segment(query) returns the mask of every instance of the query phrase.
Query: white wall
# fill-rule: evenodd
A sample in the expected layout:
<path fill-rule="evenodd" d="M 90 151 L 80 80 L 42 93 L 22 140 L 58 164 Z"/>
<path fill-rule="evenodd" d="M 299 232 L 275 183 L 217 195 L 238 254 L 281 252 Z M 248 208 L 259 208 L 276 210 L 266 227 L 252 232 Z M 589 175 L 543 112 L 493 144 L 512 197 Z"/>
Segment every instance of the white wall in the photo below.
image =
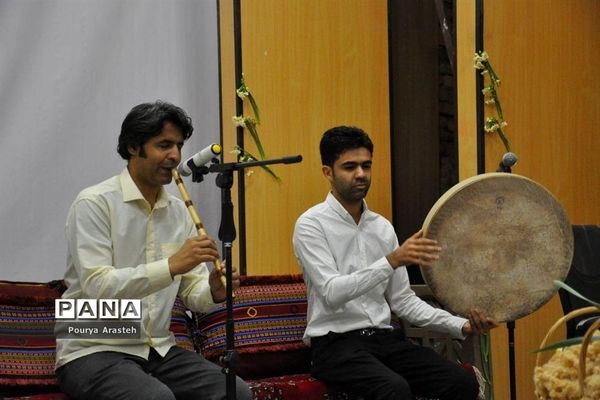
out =
<path fill-rule="evenodd" d="M 159 98 L 183 107 L 193 119 L 195 132 L 184 148 L 184 158 L 219 139 L 217 20 L 215 0 L 0 0 L 0 158 L 2 165 L 0 184 L 3 193 L 0 205 L 0 279 L 41 281 L 62 278 L 65 267 L 64 223 L 69 206 L 79 190 L 119 173 L 126 164 L 115 152 L 122 119 L 134 105 Z M 220 196 L 211 175 L 202 184 L 185 182 L 208 232 L 216 239 L 220 217 Z M 178 195 L 176 187 L 172 183 L 170 191 Z"/>

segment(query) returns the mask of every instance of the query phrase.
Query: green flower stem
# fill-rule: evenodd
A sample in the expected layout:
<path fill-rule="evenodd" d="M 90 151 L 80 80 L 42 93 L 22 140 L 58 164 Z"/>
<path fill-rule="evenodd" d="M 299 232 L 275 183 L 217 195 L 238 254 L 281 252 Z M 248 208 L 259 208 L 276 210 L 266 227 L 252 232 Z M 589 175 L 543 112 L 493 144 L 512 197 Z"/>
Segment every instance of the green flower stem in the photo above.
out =
<path fill-rule="evenodd" d="M 494 86 L 498 86 L 500 81 L 500 80 L 498 76 L 495 72 L 493 68 L 489 62 L 489 59 L 488 61 L 484 63 L 484 64 L 490 75 L 492 83 Z"/>
<path fill-rule="evenodd" d="M 256 145 L 262 160 L 266 159 L 266 154 L 263 147 L 256 129 L 256 123 L 252 122 L 248 122 L 247 121 L 246 126 L 252 137 Z"/>
<path fill-rule="evenodd" d="M 496 110 L 500 120 L 503 121 L 504 121 L 503 112 L 501 104 L 496 94 L 496 92 L 494 89 L 494 102 Z"/>
<path fill-rule="evenodd" d="M 494 396 L 493 389 L 493 378 L 491 369 L 490 350 L 491 345 L 490 340 L 489 333 L 481 334 L 479 338 L 480 342 L 480 354 L 482 361 L 483 374 L 487 382 L 488 394 L 488 399 L 493 400 Z"/>
<path fill-rule="evenodd" d="M 241 101 L 248 100 L 251 106 L 254 117 L 247 117 L 243 115 L 233 117 L 234 124 L 247 130 L 250 134 L 255 144 L 260 156 L 260 160 L 265 160 L 266 160 L 266 153 L 260 139 L 257 127 L 260 123 L 261 120 L 259 107 L 256 101 L 245 82 L 244 74 L 242 74 L 239 88 L 236 91 L 238 97 L 243 100 Z M 238 160 L 242 161 L 259 160 L 251 154 L 239 146 L 234 146 L 234 151 L 238 153 Z M 272 169 L 267 166 L 260 166 L 262 168 L 279 181 L 281 180 L 277 174 Z"/>
<path fill-rule="evenodd" d="M 507 152 L 511 152 L 510 144 L 507 137 L 501 128 L 506 125 L 504 119 L 502 106 L 497 93 L 497 88 L 500 84 L 500 80 L 493 68 L 489 60 L 487 53 L 481 51 L 475 54 L 475 68 L 481 70 L 481 75 L 488 74 L 490 79 L 490 85 L 483 90 L 484 97 L 487 95 L 490 100 L 485 103 L 489 104 L 493 103 L 496 111 L 497 117 L 492 117 L 488 118 L 489 122 L 492 118 L 497 125 L 497 129 L 490 129 L 492 125 L 487 126 L 488 122 L 486 121 L 486 131 L 490 132 L 497 131 L 500 138 Z"/>
<path fill-rule="evenodd" d="M 511 152 L 511 150 L 508 139 L 507 140 L 506 136 L 501 128 L 498 128 L 497 133 L 498 131 L 499 136 L 502 141 L 507 152 Z"/>
<path fill-rule="evenodd" d="M 254 161 L 258 161 L 258 159 L 250 153 L 242 148 L 236 145 L 235 148 L 236 151 L 239 152 L 239 157 L 240 161 L 245 162 Z M 262 165 L 261 168 L 263 169 L 272 176 L 278 181 L 279 181 L 280 183 L 281 179 L 268 165 Z"/>
<path fill-rule="evenodd" d="M 256 122 L 256 124 L 260 124 L 260 114 L 258 106 L 254 98 L 250 92 L 248 92 L 248 98 L 250 102 L 253 112 Z"/>

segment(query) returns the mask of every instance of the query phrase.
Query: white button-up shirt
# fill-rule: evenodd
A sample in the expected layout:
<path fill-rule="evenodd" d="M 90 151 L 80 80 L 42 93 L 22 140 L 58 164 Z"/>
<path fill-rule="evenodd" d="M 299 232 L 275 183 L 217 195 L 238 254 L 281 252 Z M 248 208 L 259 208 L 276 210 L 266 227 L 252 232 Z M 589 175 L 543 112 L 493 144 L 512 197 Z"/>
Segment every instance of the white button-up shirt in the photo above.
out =
<path fill-rule="evenodd" d="M 140 339 L 57 339 L 57 367 L 75 359 L 98 351 L 117 351 L 147 358 L 151 346 L 164 356 L 175 343 L 174 335 L 169 331 L 172 308 L 177 294 L 189 308 L 196 311 L 208 311 L 215 306 L 208 282 L 208 270 L 205 264 L 201 264 L 188 273 L 171 278 L 167 259 L 178 250 L 188 237 L 198 234 L 183 202 L 162 188 L 154 208 L 145 200 L 126 168 L 121 174 L 82 191 L 71 206 L 66 223 L 67 253 L 67 269 L 64 280 L 68 288 L 62 297 L 68 299 L 142 299 L 142 330 Z"/>
<path fill-rule="evenodd" d="M 461 330 L 466 320 L 431 306 L 417 297 L 411 288 L 406 268 L 400 267 L 394 270 L 385 257 L 399 245 L 392 225 L 385 218 L 369 210 L 364 201 L 362 214 L 358 224 L 330 192 L 325 201 L 307 210 L 297 221 L 294 232 L 293 241 L 296 257 L 303 270 L 308 293 L 307 327 L 304 335 L 305 343 L 310 344 L 310 338 L 324 336 L 330 331 L 340 333 L 365 328 L 376 328 L 391 329 L 391 312 L 410 323 L 448 333 L 457 338 L 464 338 Z"/>

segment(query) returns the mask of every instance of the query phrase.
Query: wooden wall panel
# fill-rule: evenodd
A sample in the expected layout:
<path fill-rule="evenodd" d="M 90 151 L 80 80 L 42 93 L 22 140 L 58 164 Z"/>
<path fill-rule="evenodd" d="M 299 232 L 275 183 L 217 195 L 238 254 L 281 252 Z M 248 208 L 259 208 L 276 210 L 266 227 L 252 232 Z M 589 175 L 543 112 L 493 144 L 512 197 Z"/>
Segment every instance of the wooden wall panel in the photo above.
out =
<path fill-rule="evenodd" d="M 583 0 L 575 2 L 539 0 L 524 2 L 518 0 L 492 1 L 484 1 L 484 49 L 489 53 L 493 65 L 502 80 L 499 92 L 508 126 L 506 132 L 519 161 L 513 172 L 529 177 L 544 186 L 557 197 L 574 224 L 600 224 L 600 209 L 597 205 L 600 194 L 600 105 L 600 81 L 594 76 L 600 65 L 600 2 L 593 0 Z M 563 314 L 556 296 L 540 310 L 516 322 L 515 334 L 517 399 L 534 399 L 533 376 L 535 357 L 531 352 L 536 349 L 551 323 Z M 492 336 L 496 398 L 508 398 L 508 364 L 505 328 L 501 328 Z M 487 135 L 486 140 L 486 172 L 494 171 L 505 150 L 497 136 Z M 477 153 L 472 139 L 462 143 L 461 165 L 471 165 Z M 459 109 L 472 109 L 470 96 L 461 96 L 459 100 Z M 473 75 L 465 68 L 459 76 L 459 88 L 461 80 L 471 81 Z M 466 10 L 469 6 L 459 2 L 459 9 Z M 467 46 L 467 34 L 460 39 Z"/>
<path fill-rule="evenodd" d="M 287 0 L 242 1 L 242 49 L 243 69 L 247 83 L 259 103 L 262 121 L 259 132 L 269 158 L 300 154 L 305 158 L 301 164 L 273 167 L 281 178 L 280 184 L 258 168 L 246 181 L 247 274 L 279 274 L 301 272 L 293 255 L 291 238 L 295 221 L 303 211 L 324 199 L 330 187 L 322 176 L 318 145 L 322 132 L 338 124 L 357 125 L 369 133 L 375 144 L 372 188 L 367 198 L 370 207 L 391 219 L 388 63 L 387 56 L 387 0 Z M 224 147 L 231 148 L 233 134 L 225 129 Z M 223 102 L 234 102 L 234 97 L 224 91 Z M 224 115 L 225 127 L 232 116 Z M 255 148 L 249 143 L 246 148 L 255 153 Z"/>
<path fill-rule="evenodd" d="M 223 162 L 236 162 L 236 156 L 230 152 L 234 147 L 236 143 L 236 129 L 234 125 L 231 121 L 231 117 L 235 115 L 236 107 L 236 98 L 235 55 L 234 12 L 233 1 L 229 0 L 222 0 L 218 2 L 219 8 L 220 65 L 221 85 L 221 106 L 222 130 Z M 237 237 L 232 248 L 232 255 L 234 267 L 240 270 L 238 238 Z M 239 226 L 237 202 L 234 201 L 234 223 L 237 228 Z M 236 181 L 233 186 L 231 192 L 232 199 L 238 198 L 237 180 L 235 176 Z M 211 236 L 216 238 L 216 233 Z"/>
<path fill-rule="evenodd" d="M 477 136 L 476 103 L 476 85 L 475 72 L 473 66 L 473 59 L 476 47 L 476 13 L 475 0 L 456 3 L 456 8 L 457 84 L 457 116 L 459 156 L 459 181 L 477 175 Z"/>

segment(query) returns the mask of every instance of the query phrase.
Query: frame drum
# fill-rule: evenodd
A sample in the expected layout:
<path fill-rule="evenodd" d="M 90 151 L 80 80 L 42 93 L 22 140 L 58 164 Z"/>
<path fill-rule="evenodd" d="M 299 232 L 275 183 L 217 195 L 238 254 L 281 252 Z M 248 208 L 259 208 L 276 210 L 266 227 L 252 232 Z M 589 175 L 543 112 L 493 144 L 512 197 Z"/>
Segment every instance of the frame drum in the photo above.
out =
<path fill-rule="evenodd" d="M 424 236 L 436 240 L 442 248 L 439 259 L 431 268 L 420 268 L 425 280 L 440 303 L 453 313 L 467 317 L 471 308 L 475 306 L 500 322 L 512 321 L 532 313 L 548 301 L 557 290 L 553 280 L 564 280 L 571 265 L 573 253 L 573 232 L 566 213 L 550 192 L 535 182 L 522 176 L 505 173 L 487 173 L 464 180 L 447 191 L 434 205 L 426 217 L 423 228 Z"/>

